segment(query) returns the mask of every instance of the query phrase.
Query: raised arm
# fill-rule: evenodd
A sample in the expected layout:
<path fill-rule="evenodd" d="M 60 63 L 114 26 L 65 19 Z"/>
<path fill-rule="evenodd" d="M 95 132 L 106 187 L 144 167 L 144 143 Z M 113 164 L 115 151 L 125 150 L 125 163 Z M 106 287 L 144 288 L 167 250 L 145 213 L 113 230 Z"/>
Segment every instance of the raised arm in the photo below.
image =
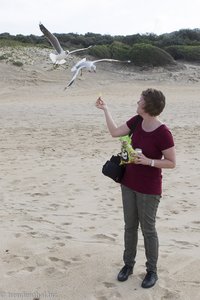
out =
<path fill-rule="evenodd" d="M 106 103 L 99 97 L 96 102 L 96 107 L 103 110 L 104 112 L 105 117 L 107 126 L 110 133 L 112 137 L 118 137 L 126 135 L 130 132 L 130 130 L 126 123 L 118 127 L 114 121 Z"/>

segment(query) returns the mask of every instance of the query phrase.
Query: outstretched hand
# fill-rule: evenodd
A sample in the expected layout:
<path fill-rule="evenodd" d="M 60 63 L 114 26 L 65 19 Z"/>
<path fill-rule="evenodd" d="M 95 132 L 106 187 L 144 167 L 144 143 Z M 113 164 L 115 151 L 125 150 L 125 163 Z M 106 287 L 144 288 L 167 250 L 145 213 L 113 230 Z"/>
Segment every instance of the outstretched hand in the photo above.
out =
<path fill-rule="evenodd" d="M 100 98 L 102 97 L 99 97 L 96 101 L 96 107 L 103 110 L 107 108 L 107 106 L 105 102 Z"/>

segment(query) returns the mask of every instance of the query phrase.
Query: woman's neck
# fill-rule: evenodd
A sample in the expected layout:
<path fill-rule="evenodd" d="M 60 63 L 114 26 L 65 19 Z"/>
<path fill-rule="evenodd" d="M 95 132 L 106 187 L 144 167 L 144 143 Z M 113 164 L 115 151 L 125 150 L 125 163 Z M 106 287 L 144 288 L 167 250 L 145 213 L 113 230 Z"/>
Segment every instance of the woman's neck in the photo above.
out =
<path fill-rule="evenodd" d="M 162 125 L 162 123 L 158 118 L 153 116 L 145 115 L 144 117 L 143 115 L 142 128 L 143 130 L 147 132 L 150 132 L 155 130 Z"/>

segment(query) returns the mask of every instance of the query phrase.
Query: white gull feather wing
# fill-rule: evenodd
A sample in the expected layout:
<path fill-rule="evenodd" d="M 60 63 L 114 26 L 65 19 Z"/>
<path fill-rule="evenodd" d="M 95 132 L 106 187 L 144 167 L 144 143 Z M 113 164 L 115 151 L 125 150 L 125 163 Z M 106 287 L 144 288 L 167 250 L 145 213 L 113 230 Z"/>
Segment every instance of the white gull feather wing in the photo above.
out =
<path fill-rule="evenodd" d="M 48 40 L 57 52 L 59 54 L 63 52 L 64 51 L 61 46 L 57 38 L 49 31 L 47 29 L 41 22 L 39 25 L 40 29 L 44 35 Z"/>
<path fill-rule="evenodd" d="M 113 59 L 108 59 L 104 58 L 106 59 L 101 59 L 93 61 L 93 63 L 101 62 L 102 61 L 115 62 L 125 62 L 129 63 L 132 61 L 128 60 L 125 61 Z"/>
<path fill-rule="evenodd" d="M 71 54 L 77 52 L 86 50 L 92 47 L 92 45 L 89 46 L 85 48 L 82 48 L 74 50 L 68 52 L 68 54 Z"/>
<path fill-rule="evenodd" d="M 72 85 L 78 75 L 80 71 L 80 70 L 84 68 L 84 66 L 79 66 L 81 67 L 77 68 L 75 72 L 74 73 L 74 74 L 72 78 L 68 84 L 65 88 L 66 89 Z"/>
<path fill-rule="evenodd" d="M 78 68 L 83 67 L 81 68 L 85 67 L 84 63 L 86 62 L 86 58 L 84 58 L 82 59 L 75 64 L 71 69 L 72 72 L 75 72 Z"/>

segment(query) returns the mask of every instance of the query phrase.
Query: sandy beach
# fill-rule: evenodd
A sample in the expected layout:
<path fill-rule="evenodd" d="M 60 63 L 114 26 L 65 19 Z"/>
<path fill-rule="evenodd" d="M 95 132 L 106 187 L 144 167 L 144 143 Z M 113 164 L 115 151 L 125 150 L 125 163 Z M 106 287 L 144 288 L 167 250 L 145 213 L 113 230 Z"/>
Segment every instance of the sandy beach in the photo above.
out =
<path fill-rule="evenodd" d="M 0 299 L 7 300 L 13 299 L 34 300 L 38 299 L 69 300 L 162 300 L 200 300 L 199 258 L 200 232 L 200 201 L 200 157 L 198 153 L 200 146 L 200 66 L 182 63 L 177 68 L 165 69 L 161 68 L 140 70 L 120 64 L 98 64 L 96 73 L 83 72 L 83 76 L 77 79 L 71 87 L 64 92 L 64 88 L 72 76 L 70 69 L 78 57 L 71 58 L 66 66 L 54 70 L 48 58 L 49 50 L 30 48 L 13 52 L 14 59 L 21 59 L 24 67 L 18 67 L 9 62 L 0 61 L 0 217 L 0 251 L 1 255 L 0 282 Z M 135 113 L 140 92 L 149 87 L 159 88 L 166 95 L 167 105 L 160 119 L 170 127 L 175 139 L 177 155 L 177 167 L 173 170 L 163 170 L 163 194 L 158 211 L 157 226 L 160 243 L 158 270 L 159 280 L 153 288 L 147 290 L 141 289 L 141 282 L 145 274 L 145 258 L 142 234 L 140 230 L 137 259 L 133 275 L 125 282 L 121 283 L 115 278 L 123 264 L 123 215 L 120 190 L 120 186 L 102 175 L 101 170 L 103 164 L 110 156 L 120 151 L 120 141 L 111 137 L 106 127 L 103 112 L 95 108 L 95 101 L 100 94 L 107 102 L 117 124 L 127 121 Z M 10 49 L 1 49 L 0 54 L 9 53 Z"/>

